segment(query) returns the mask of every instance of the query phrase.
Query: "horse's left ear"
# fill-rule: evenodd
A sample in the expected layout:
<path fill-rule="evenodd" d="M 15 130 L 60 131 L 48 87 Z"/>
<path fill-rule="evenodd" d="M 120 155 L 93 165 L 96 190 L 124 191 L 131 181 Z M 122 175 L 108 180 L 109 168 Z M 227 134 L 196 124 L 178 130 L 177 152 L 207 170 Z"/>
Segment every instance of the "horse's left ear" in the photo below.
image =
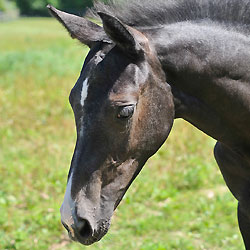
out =
<path fill-rule="evenodd" d="M 47 7 L 52 16 L 54 16 L 67 30 L 70 34 L 73 39 L 75 38 L 77 39 L 84 44 L 89 45 L 87 46 L 92 47 L 96 42 L 100 42 L 100 41 L 108 43 L 111 43 L 110 39 L 107 36 L 102 27 L 93 22 L 89 21 L 88 19 L 71 14 L 61 11 L 57 9 L 51 5 L 47 5 Z"/>
<path fill-rule="evenodd" d="M 145 35 L 144 35 L 139 31 L 127 25 L 123 24 L 120 20 L 115 17 L 103 12 L 98 12 L 98 13 L 101 18 L 103 23 L 103 27 L 106 33 L 111 39 L 114 42 L 126 53 L 132 56 L 143 56 L 144 54 L 145 46 L 148 42 L 148 40 Z"/>

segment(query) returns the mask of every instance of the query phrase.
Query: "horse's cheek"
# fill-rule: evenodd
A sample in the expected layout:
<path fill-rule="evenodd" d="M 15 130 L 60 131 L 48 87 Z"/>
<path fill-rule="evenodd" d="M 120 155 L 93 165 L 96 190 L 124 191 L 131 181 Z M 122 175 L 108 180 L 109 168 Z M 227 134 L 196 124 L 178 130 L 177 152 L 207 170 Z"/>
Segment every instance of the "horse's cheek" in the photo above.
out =
<path fill-rule="evenodd" d="M 174 118 L 174 107 L 173 96 L 169 88 L 159 88 L 156 90 L 157 94 L 157 98 L 153 99 L 155 104 L 153 108 L 152 112 L 157 129 L 155 132 L 155 137 L 157 141 L 156 143 L 158 147 L 157 150 L 167 138 L 171 130 L 173 124 Z"/>
<path fill-rule="evenodd" d="M 157 88 L 149 89 L 141 96 L 137 106 L 137 111 L 135 115 L 133 124 L 130 135 L 131 141 L 131 146 L 141 152 L 148 155 L 148 157 L 155 153 L 164 142 L 167 138 L 172 127 L 173 122 L 174 118 L 174 107 L 172 93 L 167 89 Z"/>

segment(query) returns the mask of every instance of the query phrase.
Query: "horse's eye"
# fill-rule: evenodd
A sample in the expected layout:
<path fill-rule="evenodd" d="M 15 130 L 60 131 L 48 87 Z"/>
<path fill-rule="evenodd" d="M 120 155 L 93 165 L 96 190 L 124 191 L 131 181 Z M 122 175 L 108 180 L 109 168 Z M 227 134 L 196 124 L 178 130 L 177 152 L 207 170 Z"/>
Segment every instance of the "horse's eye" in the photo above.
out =
<path fill-rule="evenodd" d="M 130 106 L 125 106 L 119 107 L 118 113 L 117 117 L 121 119 L 127 119 L 131 117 L 132 117 L 132 116 L 134 112 L 134 105 L 128 105 Z"/>

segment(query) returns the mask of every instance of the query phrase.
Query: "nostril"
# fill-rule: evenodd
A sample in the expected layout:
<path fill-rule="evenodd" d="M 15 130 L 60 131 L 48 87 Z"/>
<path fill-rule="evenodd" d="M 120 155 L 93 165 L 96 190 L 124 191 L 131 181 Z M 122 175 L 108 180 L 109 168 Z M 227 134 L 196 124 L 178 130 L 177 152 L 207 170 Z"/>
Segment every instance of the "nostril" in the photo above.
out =
<path fill-rule="evenodd" d="M 62 224 L 68 232 L 69 236 L 73 241 L 75 237 L 75 236 L 73 228 L 69 226 L 63 222 L 61 221 Z"/>
<path fill-rule="evenodd" d="M 68 232 L 70 232 L 69 228 L 65 223 L 61 221 L 62 224 Z"/>
<path fill-rule="evenodd" d="M 88 237 L 92 236 L 92 230 L 90 225 L 88 221 L 84 219 L 82 219 L 77 223 L 77 227 L 79 235 L 84 238 L 90 238 Z"/>

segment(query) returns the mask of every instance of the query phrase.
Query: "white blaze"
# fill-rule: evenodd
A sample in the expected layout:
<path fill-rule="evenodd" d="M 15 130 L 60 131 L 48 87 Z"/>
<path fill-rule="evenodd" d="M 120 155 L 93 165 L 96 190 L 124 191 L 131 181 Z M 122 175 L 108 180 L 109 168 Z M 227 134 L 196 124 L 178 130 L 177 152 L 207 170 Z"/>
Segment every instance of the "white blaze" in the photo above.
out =
<path fill-rule="evenodd" d="M 72 198 L 71 197 L 72 176 L 72 173 L 71 173 L 67 186 L 65 194 L 63 203 L 60 210 L 61 214 L 61 218 L 62 222 L 66 224 L 70 229 L 70 230 L 72 229 L 71 226 L 72 224 L 73 226 L 74 222 L 72 214 L 74 207 L 74 202 Z"/>
<path fill-rule="evenodd" d="M 88 91 L 88 78 L 86 78 L 83 82 L 81 93 L 80 103 L 83 108 L 85 101 L 87 97 Z M 81 138 L 83 135 L 83 127 L 82 123 L 83 121 L 83 117 L 79 118 L 81 119 L 80 136 Z"/>
<path fill-rule="evenodd" d="M 88 88 L 88 78 L 86 78 L 83 82 L 81 94 L 81 97 L 80 102 L 83 107 L 84 105 L 85 99 L 87 98 Z"/>
<path fill-rule="evenodd" d="M 71 196 L 72 180 L 73 171 L 72 171 L 70 176 L 68 182 L 65 194 L 63 203 L 60 210 L 61 214 L 61 219 L 64 224 L 66 224 L 71 232 L 72 236 L 74 236 L 74 232 L 72 228 L 72 226 L 74 223 L 73 214 L 75 206 L 75 203 Z M 87 97 L 88 91 L 88 78 L 87 78 L 83 81 L 80 99 L 80 103 L 83 108 L 85 101 Z M 83 135 L 83 127 L 82 123 L 83 121 L 83 117 L 80 117 L 81 121 L 80 136 L 81 138 Z M 77 151 L 76 154 L 78 153 Z"/>

